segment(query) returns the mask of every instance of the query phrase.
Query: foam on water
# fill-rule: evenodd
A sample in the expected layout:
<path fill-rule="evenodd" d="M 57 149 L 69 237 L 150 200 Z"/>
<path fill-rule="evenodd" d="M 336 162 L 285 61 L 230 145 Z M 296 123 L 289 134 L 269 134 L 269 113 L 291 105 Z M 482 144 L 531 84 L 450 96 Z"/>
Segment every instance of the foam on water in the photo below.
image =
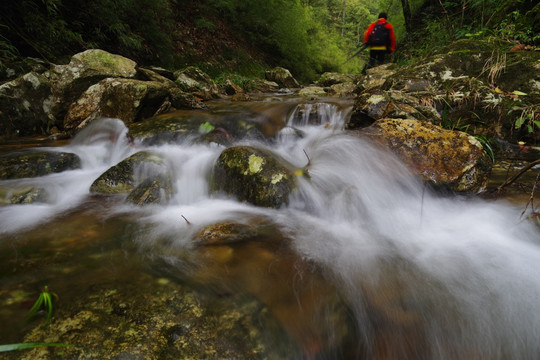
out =
<path fill-rule="evenodd" d="M 222 221 L 244 221 L 247 213 L 269 217 L 292 237 L 293 245 L 302 257 L 319 264 L 339 286 L 355 314 L 364 344 L 376 344 L 376 327 L 365 303 L 377 303 L 384 319 L 392 319 L 391 309 L 411 320 L 402 324 L 397 320 L 391 324 L 398 337 L 412 331 L 422 338 L 422 353 L 415 358 L 438 359 L 475 358 L 536 359 L 540 353 L 540 281 L 537 270 L 540 263 L 539 230 L 528 223 L 520 221 L 520 209 L 503 202 L 491 202 L 467 198 L 442 198 L 430 192 L 393 156 L 360 139 L 344 134 L 342 130 L 345 115 L 328 106 L 329 117 L 321 117 L 320 125 L 309 125 L 304 117 L 300 123 L 287 122 L 301 131 L 280 136 L 274 144 L 257 144 L 273 151 L 300 168 L 309 161 L 309 179 L 299 177 L 299 189 L 293 194 L 289 206 L 279 210 L 258 208 L 231 199 L 211 196 L 208 192 L 208 173 L 223 147 L 214 145 L 172 144 L 147 148 L 141 144 L 131 145 L 125 140 L 125 127 L 117 120 L 103 120 L 79 135 L 71 145 L 61 150 L 74 152 L 83 158 L 83 169 L 23 181 L 44 187 L 55 194 L 51 204 L 9 206 L 0 208 L 0 232 L 12 232 L 40 223 L 83 201 L 92 182 L 107 168 L 137 151 L 148 150 L 162 155 L 174 176 L 175 195 L 168 205 L 143 207 L 119 205 L 114 212 L 138 212 L 149 230 L 143 240 L 151 243 L 167 237 L 173 247 L 185 247 L 196 232 L 206 225 Z M 386 351 L 396 359 L 409 356 L 406 349 L 397 347 Z M 325 106 L 319 106 L 318 112 L 323 114 Z"/>

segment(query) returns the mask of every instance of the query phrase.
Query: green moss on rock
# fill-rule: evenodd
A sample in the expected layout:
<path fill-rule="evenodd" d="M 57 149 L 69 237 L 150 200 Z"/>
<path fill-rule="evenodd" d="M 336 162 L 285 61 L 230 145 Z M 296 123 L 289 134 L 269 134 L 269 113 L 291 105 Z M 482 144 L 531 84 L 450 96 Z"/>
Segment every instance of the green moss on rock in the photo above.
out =
<path fill-rule="evenodd" d="M 145 151 L 141 151 L 125 159 L 116 165 L 110 168 L 97 179 L 93 183 L 90 188 L 90 192 L 98 194 L 128 194 L 133 190 L 136 185 L 137 180 L 135 174 L 135 168 L 144 163 L 148 163 L 160 166 L 164 166 L 163 159 L 156 155 Z"/>
<path fill-rule="evenodd" d="M 75 154 L 71 153 L 47 151 L 43 150 L 31 150 L 33 151 L 16 152 L 0 157 L 0 179 L 12 179 L 43 176 L 48 174 L 61 172 L 81 168 L 80 158 Z"/>
<path fill-rule="evenodd" d="M 226 149 L 222 152 L 216 162 L 213 169 L 210 182 L 210 191 L 215 192 L 223 191 L 228 194 L 236 196 L 241 201 L 246 201 L 258 206 L 278 208 L 289 203 L 289 194 L 296 188 L 296 180 L 292 170 L 292 166 L 276 156 L 266 151 L 247 146 L 237 146 Z"/>

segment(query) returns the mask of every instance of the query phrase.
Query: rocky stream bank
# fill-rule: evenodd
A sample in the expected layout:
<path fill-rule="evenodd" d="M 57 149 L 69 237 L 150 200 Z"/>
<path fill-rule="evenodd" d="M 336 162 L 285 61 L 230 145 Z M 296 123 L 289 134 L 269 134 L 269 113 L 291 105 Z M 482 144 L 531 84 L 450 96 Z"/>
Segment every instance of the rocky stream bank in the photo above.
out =
<path fill-rule="evenodd" d="M 183 143 L 219 147 L 220 155 L 206 172 L 210 194 L 229 196 L 253 206 L 254 215 L 243 222 L 220 221 L 190 232 L 190 255 L 172 245 L 162 257 L 145 258 L 145 247 L 124 239 L 145 237 L 145 226 L 135 227 L 130 216 L 120 213 L 99 225 L 80 208 L 63 220 L 48 225 L 51 235 L 35 230 L 20 232 L 30 246 L 20 258 L 2 244 L 2 273 L 21 272 L 23 277 L 33 278 L 32 269 L 48 269 L 46 275 L 62 273 L 70 280 L 54 289 L 60 294 L 51 323 L 36 321 L 14 326 L 18 334 L 5 338 L 12 342 L 64 343 L 69 347 L 39 347 L 23 353 L 4 353 L 5 358 L 44 359 L 174 359 L 178 358 L 285 359 L 330 355 L 335 357 L 369 353 L 377 359 L 377 350 L 361 348 L 355 343 L 358 330 L 347 315 L 350 309 L 318 266 L 302 258 L 290 244 L 289 234 L 265 216 L 257 216 L 257 208 L 284 210 L 301 182 L 310 182 L 313 158 L 308 152 L 303 165 L 293 164 L 277 154 L 257 146 L 257 142 L 272 143 L 284 128 L 294 139 L 306 136 L 299 129 L 245 109 L 241 117 L 212 109 L 212 101 L 263 102 L 275 95 L 299 98 L 293 119 L 316 123 L 323 104 L 344 98 L 352 108 L 341 129 L 333 129 L 331 122 L 324 126 L 390 151 L 430 189 L 444 194 L 479 194 L 498 185 L 491 184 L 493 165 L 506 161 L 520 167 L 540 159 L 538 122 L 540 91 L 540 52 L 532 51 L 511 52 L 509 44 L 468 41 L 458 42 L 426 59 L 401 67 L 390 64 L 367 70 L 365 74 L 324 74 L 317 83 L 302 87 L 286 69 L 277 68 L 243 88 L 229 80 L 220 86 L 195 67 L 176 71 L 140 66 L 131 60 L 99 50 L 90 50 L 74 55 L 69 64 L 57 65 L 33 62 L 31 70 L 0 85 L 0 135 L 6 145 L 37 135 L 43 145 L 91 133 L 94 126 L 108 118 L 110 144 L 149 147 L 124 157 L 94 178 L 87 191 L 93 204 L 104 209 L 112 201 L 149 208 L 170 203 L 177 189 L 171 164 L 160 153 L 151 151 L 152 146 Z M 17 180 L 56 174 L 81 168 L 81 158 L 70 152 L 35 148 L 10 151 L 3 148 L 0 157 L 0 207 L 48 204 L 55 201 L 45 188 L 14 184 Z M 406 311 L 391 309 L 390 321 L 378 301 L 377 290 L 366 299 L 374 313 L 369 318 L 381 326 L 383 343 L 395 325 L 415 323 Z M 3 309 L 17 308 L 14 324 L 32 303 L 24 283 L 8 279 L 0 291 Z M 419 334 L 404 336 L 414 350 L 423 347 Z M 75 301 L 64 301 L 65 294 L 84 293 Z M 188 264 L 178 275 L 175 258 Z M 35 247 L 45 247 L 46 256 L 37 258 Z M 46 281 L 48 276 L 38 276 L 33 285 Z M 63 234 L 52 234 L 56 225 Z M 310 273 L 299 283 L 298 275 Z M 189 227 L 194 219 L 183 218 Z M 385 274 L 394 283 L 396 276 Z M 127 126 L 127 134 L 117 130 Z M 169 238 L 159 240 L 169 246 Z M 528 175 L 539 170 L 533 166 Z"/>

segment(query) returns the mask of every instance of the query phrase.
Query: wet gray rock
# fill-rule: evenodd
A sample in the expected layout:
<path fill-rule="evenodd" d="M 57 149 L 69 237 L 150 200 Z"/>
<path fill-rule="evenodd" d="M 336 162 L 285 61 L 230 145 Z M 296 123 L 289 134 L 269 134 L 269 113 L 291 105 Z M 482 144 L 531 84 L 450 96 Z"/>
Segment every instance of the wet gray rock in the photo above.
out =
<path fill-rule="evenodd" d="M 109 53 L 105 51 L 97 49 L 92 49 L 77 54 L 72 57 L 70 63 L 66 65 L 58 65 L 53 67 L 48 75 L 51 81 L 54 98 L 52 109 L 53 114 L 57 121 L 63 121 L 65 115 L 71 103 L 75 101 L 91 86 L 106 78 L 134 78 L 137 73 L 135 62 L 122 56 Z"/>
<path fill-rule="evenodd" d="M 48 133 L 51 129 L 57 125 L 51 115 L 51 107 L 53 100 L 50 81 L 46 76 L 35 72 L 30 72 L 11 81 L 0 85 L 0 137 L 5 136 L 20 136 L 29 135 L 37 133 L 43 134 Z"/>
<path fill-rule="evenodd" d="M 265 76 L 266 80 L 277 83 L 280 86 L 291 89 L 292 88 L 297 88 L 300 86 L 298 82 L 292 75 L 289 70 L 281 67 L 277 67 L 265 72 Z"/>
<path fill-rule="evenodd" d="M 144 205 L 166 203 L 171 198 L 173 191 L 172 183 L 170 175 L 159 174 L 153 177 L 147 178 L 134 188 L 128 196 L 126 201 L 140 206 Z"/>
<path fill-rule="evenodd" d="M 160 156 L 146 151 L 141 151 L 125 159 L 116 165 L 110 168 L 93 182 L 90 188 L 90 192 L 97 194 L 109 195 L 112 194 L 128 194 L 132 192 L 136 186 L 148 178 L 153 177 L 158 173 L 162 173 L 166 172 L 164 161 Z"/>
<path fill-rule="evenodd" d="M 15 152 L 0 157 L 0 179 L 10 179 L 38 177 L 53 173 L 57 173 L 80 168 L 81 164 L 80 159 L 76 154 L 71 153 L 40 150 L 31 150 L 27 151 Z"/>
<path fill-rule="evenodd" d="M 85 127 L 93 120 L 104 117 L 114 118 L 118 118 L 127 124 L 145 119 L 153 116 L 160 111 L 167 111 L 163 107 L 167 101 L 171 107 L 169 92 L 168 88 L 162 83 L 154 81 L 144 81 L 131 79 L 113 78 L 107 78 L 89 87 L 76 102 L 72 103 L 68 111 L 64 121 L 64 128 L 67 130 L 79 130 Z"/>
<path fill-rule="evenodd" d="M 195 67 L 191 66 L 186 69 L 174 72 L 175 82 L 182 91 L 191 93 L 204 99 L 207 100 L 219 97 L 219 89 L 216 83 L 205 73 Z"/>

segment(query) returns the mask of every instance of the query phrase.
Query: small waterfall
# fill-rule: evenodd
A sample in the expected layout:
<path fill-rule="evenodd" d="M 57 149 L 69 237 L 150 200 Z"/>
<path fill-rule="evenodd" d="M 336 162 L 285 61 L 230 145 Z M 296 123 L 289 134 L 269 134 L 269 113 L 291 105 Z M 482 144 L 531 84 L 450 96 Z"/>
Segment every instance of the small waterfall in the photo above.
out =
<path fill-rule="evenodd" d="M 520 221 L 520 210 L 510 204 L 472 199 L 440 197 L 429 192 L 394 156 L 342 131 L 348 111 L 330 103 L 301 104 L 287 119 L 275 142 L 254 143 L 276 153 L 301 168 L 309 161 L 310 179 L 299 178 L 299 190 L 293 194 L 289 207 L 279 209 L 258 208 L 235 200 L 212 197 L 208 192 L 207 178 L 213 164 L 224 147 L 213 144 L 172 144 L 149 146 L 128 142 L 126 129 L 120 120 L 106 119 L 93 123 L 60 151 L 72 151 L 83 159 L 83 169 L 20 181 L 43 186 L 57 195 L 51 204 L 6 206 L 0 209 L 0 232 L 8 233 L 41 223 L 84 201 L 91 183 L 106 169 L 137 151 L 146 150 L 161 154 L 174 176 L 175 196 L 166 206 L 137 207 L 120 203 L 110 212 L 138 214 L 138 224 L 146 229 L 135 241 L 142 242 L 150 252 L 166 243 L 173 258 L 174 249 L 188 247 L 194 234 L 204 226 L 222 221 L 244 222 L 254 215 L 270 219 L 291 239 L 293 247 L 301 259 L 320 268 L 326 279 L 336 285 L 355 321 L 355 353 L 359 358 L 392 359 L 537 359 L 540 353 L 540 279 L 537 274 L 540 261 L 539 230 L 530 224 Z M 329 318 L 327 326 L 337 326 Z"/>

